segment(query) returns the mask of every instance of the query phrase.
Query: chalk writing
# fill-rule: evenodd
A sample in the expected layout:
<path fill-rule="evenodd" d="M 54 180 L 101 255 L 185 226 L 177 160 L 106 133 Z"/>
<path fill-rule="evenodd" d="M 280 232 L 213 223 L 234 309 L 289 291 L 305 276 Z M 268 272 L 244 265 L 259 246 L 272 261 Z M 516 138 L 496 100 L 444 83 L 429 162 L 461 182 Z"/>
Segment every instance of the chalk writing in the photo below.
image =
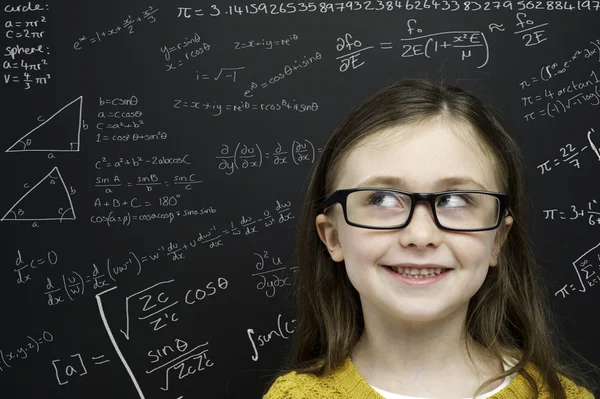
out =
<path fill-rule="evenodd" d="M 210 343 L 206 342 L 188 350 L 188 343 L 182 340 L 176 339 L 176 347 L 181 354 L 173 359 L 166 362 L 159 366 L 146 371 L 148 375 L 165 367 L 165 382 L 164 386 L 160 386 L 161 391 L 169 391 L 169 380 L 170 376 L 175 375 L 179 381 L 188 377 L 199 371 L 203 371 L 214 366 L 215 363 L 208 357 L 208 348 L 204 348 Z M 171 346 L 166 345 L 162 348 L 164 355 L 170 349 L 172 350 Z M 149 357 L 152 354 L 149 351 Z M 156 356 L 155 354 L 151 356 Z"/>
<path fill-rule="evenodd" d="M 175 358 L 170 360 L 159 366 L 146 371 L 148 375 L 164 367 L 168 366 L 165 371 L 165 385 L 160 387 L 160 390 L 169 391 L 169 376 L 174 374 L 180 380 L 196 373 L 196 372 L 205 370 L 205 367 L 214 367 L 214 362 L 208 356 L 207 342 L 188 350 L 188 343 L 179 339 L 175 339 L 175 347 L 180 354 Z M 149 356 L 156 357 L 156 361 L 160 360 L 160 356 L 167 356 L 168 352 L 173 352 L 173 348 L 169 345 L 165 345 L 161 350 L 151 351 L 147 352 Z"/>
<path fill-rule="evenodd" d="M 474 50 L 481 49 L 480 56 L 481 60 L 476 68 L 483 68 L 489 62 L 489 49 L 484 33 L 480 31 L 447 31 L 430 34 L 420 34 L 412 37 L 413 31 L 419 33 L 423 31 L 415 27 L 417 22 L 414 18 L 406 21 L 406 27 L 409 37 L 400 39 L 400 53 L 402 58 L 409 58 L 420 57 L 431 58 L 438 52 L 443 52 L 455 49 L 460 52 L 460 60 L 464 61 L 473 57 Z M 335 58 L 340 60 L 339 72 L 344 72 L 361 67 L 365 62 L 359 62 L 359 58 L 365 51 L 377 49 L 375 45 L 365 45 L 350 33 L 346 33 L 342 36 L 337 38 L 336 51 L 343 53 Z M 390 41 L 378 43 L 378 48 L 385 51 L 394 49 L 394 43 Z"/>
<path fill-rule="evenodd" d="M 521 35 L 521 37 L 525 42 L 525 47 L 536 46 L 548 39 L 544 37 L 545 29 L 540 29 L 549 24 L 547 23 L 538 24 L 534 26 L 529 26 L 535 24 L 534 21 L 527 18 L 527 14 L 522 12 L 516 14 L 516 18 L 518 22 L 515 24 L 519 30 L 514 32 L 515 35 Z"/>
<path fill-rule="evenodd" d="M 86 286 L 91 284 L 91 289 L 97 290 L 103 289 L 110 286 L 110 281 L 94 262 L 92 266 L 92 270 L 91 274 L 83 275 L 76 271 L 61 275 L 59 279 L 59 283 L 55 284 L 50 277 L 46 278 L 45 290 L 46 302 L 47 306 L 55 306 L 65 302 L 66 297 L 72 302 L 86 294 Z M 127 264 L 116 267 L 113 271 L 113 275 L 127 270 Z M 106 267 L 110 277 L 110 263 L 110 259 L 106 259 Z M 141 263 L 138 269 L 138 275 L 141 271 Z"/>
<path fill-rule="evenodd" d="M 155 133 L 127 133 L 123 134 L 103 135 L 98 133 L 96 137 L 96 143 L 111 142 L 123 143 L 126 142 L 142 142 L 163 141 L 168 139 L 168 133 L 163 131 L 159 131 Z M 120 129 L 122 127 L 127 128 L 137 128 L 142 125 L 143 125 L 143 121 L 139 121 L 142 123 L 131 122 L 131 126 L 126 125 L 124 126 L 119 126 Z"/>
<path fill-rule="evenodd" d="M 289 152 L 278 142 L 273 152 L 264 152 L 258 144 L 250 145 L 238 142 L 233 150 L 228 144 L 221 144 L 220 155 L 215 157 L 219 162 L 218 168 L 227 175 L 231 175 L 237 170 L 243 170 L 262 167 L 265 160 L 271 160 L 272 165 L 279 165 L 292 164 L 296 165 L 307 164 L 313 164 L 317 158 L 317 155 L 322 152 L 322 148 L 316 148 L 311 141 L 305 139 L 304 141 L 298 141 L 294 140 L 290 145 Z"/>
<path fill-rule="evenodd" d="M 277 4 L 267 3 L 262 3 L 246 5 L 219 5 L 213 4 L 206 8 L 178 7 L 178 18 L 202 17 L 207 16 L 214 17 L 252 15 L 283 15 L 299 13 L 321 13 L 321 14 L 346 12 L 371 12 L 375 11 L 388 12 L 401 10 L 412 11 L 427 11 L 431 10 L 456 12 L 461 11 L 482 11 L 505 10 L 516 10 L 512 1 L 486 1 L 488 2 L 447 0 L 436 1 L 432 0 L 384 0 L 380 1 L 357 1 L 335 2 L 289 2 Z M 557 11 L 575 10 L 576 6 L 564 1 L 546 1 L 542 9 Z M 526 1 L 518 1 L 519 10 L 531 9 L 542 2 Z M 578 1 L 577 10 L 586 9 L 598 11 L 598 4 L 587 4 L 583 1 Z"/>
<path fill-rule="evenodd" d="M 44 265 L 48 265 L 55 266 L 58 262 L 58 256 L 56 252 L 52 250 L 47 251 L 42 257 L 38 258 L 29 259 L 23 256 L 20 250 L 17 250 L 17 256 L 15 262 L 16 267 L 14 270 L 17 275 L 17 284 L 25 284 L 32 279 L 31 276 L 32 271 Z"/>
<path fill-rule="evenodd" d="M 95 295 L 97 305 L 100 317 L 101 317 L 105 330 L 117 355 L 121 361 L 135 387 L 140 399 L 145 399 L 144 395 L 137 381 L 118 344 L 117 343 L 111 328 L 106 317 L 102 301 L 102 296 L 111 291 L 115 290 L 117 288 L 116 286 L 106 290 Z"/>
<path fill-rule="evenodd" d="M 185 294 L 176 300 L 171 298 L 177 298 L 179 294 L 174 292 L 171 284 L 176 280 L 173 279 L 159 282 L 140 291 L 126 297 L 125 302 L 126 324 L 124 329 L 120 330 L 126 339 L 130 341 L 132 334 L 132 314 L 138 315 L 136 321 L 148 320 L 152 332 L 158 331 L 180 320 L 177 314 L 177 305 L 181 302 L 187 305 L 194 305 L 201 302 L 207 298 L 216 294 L 219 290 L 224 291 L 229 287 L 229 283 L 227 279 L 223 277 L 219 277 L 215 282 L 208 282 L 205 286 L 200 288 L 196 287 L 188 289 Z"/>
<path fill-rule="evenodd" d="M 66 185 L 57 167 L 54 167 L 48 174 L 26 192 L 7 212 L 0 221 L 31 221 L 35 222 L 46 221 L 59 221 L 61 222 L 76 219 L 71 196 L 76 193 L 74 189 L 69 190 Z M 25 188 L 29 188 L 29 184 L 24 184 Z M 34 222 L 34 227 L 38 224 Z"/>
<path fill-rule="evenodd" d="M 545 65 L 540 67 L 539 76 L 534 76 L 519 83 L 520 89 L 525 89 L 537 83 L 547 82 L 560 75 L 567 73 L 574 62 L 578 60 L 588 59 L 600 61 L 600 39 L 596 39 L 590 42 L 589 46 L 578 49 L 565 61 L 559 63 L 555 62 L 554 63 Z"/>
<path fill-rule="evenodd" d="M 134 107 L 139 106 L 139 99 L 135 94 L 128 97 L 99 97 L 98 102 L 98 107 L 102 109 L 96 113 L 98 120 L 95 126 L 97 131 L 95 143 L 102 143 L 107 142 L 111 143 L 140 142 L 162 141 L 168 139 L 168 134 L 164 132 L 150 133 L 139 131 L 134 133 L 126 132 L 121 134 L 120 130 L 125 129 L 140 129 L 145 126 L 145 122 L 142 118 L 144 114 L 142 110 Z M 105 130 L 110 130 L 114 134 L 106 134 Z M 122 107 L 128 107 L 124 111 Z M 115 109 L 107 108 L 105 107 L 112 107 Z"/>
<path fill-rule="evenodd" d="M 146 166 L 143 164 L 156 165 L 175 165 L 182 164 L 191 165 L 192 163 L 189 158 L 191 154 L 187 154 L 177 157 L 157 156 L 143 157 L 139 156 L 126 158 L 120 157 L 114 160 L 110 160 L 103 156 L 102 158 L 95 163 L 95 169 L 99 170 L 111 168 L 120 168 Z"/>
<path fill-rule="evenodd" d="M 271 214 L 270 210 L 265 210 L 261 216 L 257 218 L 246 215 L 241 217 L 239 228 L 232 220 L 228 228 L 223 228 L 218 232 L 214 225 L 206 231 L 198 233 L 195 237 L 188 241 L 178 242 L 169 242 L 144 255 L 130 251 L 127 259 L 123 262 L 111 262 L 110 258 L 106 259 L 106 266 L 93 264 L 91 274 L 83 275 L 76 271 L 61 275 L 59 281 L 63 284 L 56 284 L 47 276 L 44 294 L 47 298 L 46 302 L 48 306 L 55 306 L 65 302 L 67 298 L 72 301 L 84 296 L 86 292 L 104 289 L 111 286 L 111 281 L 115 282 L 125 273 L 129 271 L 134 272 L 136 276 L 140 275 L 144 265 L 166 258 L 172 261 L 180 261 L 185 259 L 188 252 L 202 244 L 210 249 L 218 248 L 225 245 L 225 237 L 230 236 L 250 236 L 259 232 L 259 222 L 267 229 L 277 223 L 282 224 L 290 222 L 295 218 L 290 212 L 291 201 L 281 203 L 277 199 L 276 214 Z M 198 292 L 191 291 L 186 293 L 185 301 L 189 304 L 193 303 L 195 296 Z M 106 274 L 99 269 L 106 267 Z M 90 285 L 90 289 L 86 290 L 86 285 Z"/>
<path fill-rule="evenodd" d="M 4 37 L 10 42 L 20 42 L 5 47 L 6 52 L 4 56 L 11 59 L 3 61 L 4 76 L 4 84 L 22 83 L 25 90 L 29 90 L 35 86 L 48 84 L 51 78 L 51 74 L 44 71 L 49 67 L 48 57 L 51 48 L 45 44 L 46 34 L 46 25 L 50 22 L 47 14 L 50 9 L 48 5 L 35 4 L 29 3 L 22 5 L 8 5 L 4 6 L 5 19 L 4 26 L 5 30 Z"/>
<path fill-rule="evenodd" d="M 84 35 L 78 38 L 73 44 L 73 49 L 77 51 L 83 50 L 83 45 L 99 43 L 112 36 L 118 35 L 122 32 L 127 32 L 131 34 L 135 33 L 134 27 L 145 20 L 152 24 L 156 22 L 156 17 L 155 13 L 160 10 L 150 6 L 145 10 L 143 11 L 141 15 L 132 18 L 130 14 L 120 24 L 106 30 L 100 31 L 96 31 L 89 37 Z"/>
<path fill-rule="evenodd" d="M 80 353 L 72 354 L 68 358 L 56 359 L 52 360 L 52 365 L 55 371 L 55 376 L 59 385 L 66 385 L 72 377 L 76 376 L 81 377 L 88 374 L 88 369 L 85 365 L 84 359 Z M 87 360 L 93 362 L 93 365 L 101 365 L 110 362 L 110 359 L 105 358 L 105 354 L 91 357 L 92 358 Z"/>
<path fill-rule="evenodd" d="M 178 43 L 171 45 L 161 46 L 160 51 L 164 54 L 166 71 L 171 71 L 182 67 L 186 62 L 199 56 L 211 50 L 210 44 L 202 41 L 198 33 L 195 33 L 191 39 L 186 38 Z M 182 56 L 177 60 L 172 60 L 172 54 L 177 52 L 183 50 Z"/>
<path fill-rule="evenodd" d="M 589 201 L 587 205 L 587 210 L 582 209 L 578 209 L 575 205 L 571 205 L 571 210 L 568 212 L 564 212 L 557 209 L 547 209 L 543 210 L 544 214 L 544 219 L 549 220 L 566 220 L 568 215 L 569 216 L 568 220 L 575 220 L 579 218 L 583 218 L 587 217 L 587 221 L 590 226 L 600 226 L 600 209 L 595 208 L 598 203 L 594 198 L 593 200 Z"/>
<path fill-rule="evenodd" d="M 219 116 L 223 114 L 223 111 L 239 112 L 258 111 L 269 112 L 290 111 L 303 113 L 304 112 L 316 112 L 319 108 L 318 102 L 313 102 L 308 104 L 298 103 L 294 100 L 291 101 L 284 99 L 277 103 L 253 103 L 246 101 L 241 101 L 236 104 L 225 104 L 196 101 L 190 101 L 178 99 L 173 99 L 173 108 L 179 109 L 186 108 L 191 108 L 199 110 L 212 111 L 217 111 L 211 116 Z M 252 90 L 258 87 L 255 82 L 248 91 L 245 92 L 245 96 L 251 97 Z"/>
<path fill-rule="evenodd" d="M 561 88 L 555 93 L 550 90 L 545 90 L 543 95 L 539 94 L 534 96 L 523 97 L 525 106 L 532 105 L 537 101 L 547 100 L 546 105 L 538 109 L 537 113 L 534 111 L 524 115 L 524 119 L 528 122 L 536 119 L 536 116 L 553 118 L 557 116 L 568 112 L 574 107 L 578 105 L 588 104 L 594 106 L 600 105 L 600 92 L 597 85 L 600 81 L 595 71 L 593 69 L 589 74 L 590 78 L 583 80 L 571 80 L 570 84 Z"/>
<path fill-rule="evenodd" d="M 146 201 L 140 200 L 136 197 L 128 199 L 118 198 L 102 198 L 98 197 L 94 202 L 94 207 L 105 208 L 119 208 L 128 207 L 132 209 L 137 209 L 143 207 L 157 206 L 164 207 L 175 207 L 179 205 L 181 196 L 179 193 L 174 195 L 160 196 L 153 201 Z M 197 211 L 201 214 L 214 214 L 218 211 L 210 205 L 208 208 L 202 208 Z"/>
<path fill-rule="evenodd" d="M 309 56 L 305 55 L 301 61 L 294 60 L 293 64 L 285 64 L 281 72 L 260 83 L 250 82 L 250 88 L 244 92 L 244 96 L 248 97 L 252 97 L 255 90 L 259 88 L 264 89 L 281 81 L 287 77 L 295 74 L 297 70 L 300 70 L 306 68 L 314 63 L 316 63 L 322 59 L 321 53 L 317 51 L 314 55 Z"/>
<path fill-rule="evenodd" d="M 209 358 L 208 351 L 209 341 L 191 348 L 187 341 L 180 338 L 175 338 L 172 344 L 162 345 L 158 348 L 151 348 L 147 353 L 150 364 L 145 374 L 151 374 L 163 369 L 165 373 L 164 385 L 159 386 L 161 390 L 168 391 L 174 375 L 179 381 L 199 372 L 214 366 L 214 362 Z M 126 340 L 130 340 L 131 336 L 130 321 L 130 303 L 137 302 L 141 305 L 136 308 L 143 313 L 137 320 L 151 319 L 171 308 L 180 302 L 171 300 L 165 290 L 174 280 L 162 281 L 126 297 L 126 330 L 120 330 Z M 101 297 L 105 294 L 118 288 L 114 287 L 96 295 L 97 304 L 105 329 L 118 356 L 125 367 L 141 399 L 144 395 L 138 382 L 119 346 L 109 325 L 104 310 Z M 196 301 L 187 304 L 194 304 L 198 300 L 211 295 L 198 288 L 195 293 Z M 165 327 L 159 323 L 164 320 L 162 315 L 157 319 L 149 323 L 155 326 L 154 332 Z M 219 278 L 218 288 L 226 289 L 228 284 L 225 279 Z M 168 311 L 169 322 L 176 322 L 178 318 L 174 312 Z M 186 304 L 189 294 L 194 289 L 190 289 L 185 296 Z M 199 292 L 204 292 L 200 296 Z"/>
<path fill-rule="evenodd" d="M 234 41 L 234 50 L 240 50 L 250 48 L 263 48 L 267 50 L 271 50 L 275 47 L 282 46 L 291 46 L 290 41 L 295 41 L 299 39 L 298 35 L 294 33 L 285 38 L 282 38 L 278 40 L 266 39 L 263 38 L 258 40 L 240 41 Z"/>
<path fill-rule="evenodd" d="M 196 71 L 196 80 L 208 80 L 212 79 L 216 81 L 222 78 L 227 79 L 231 79 L 234 83 L 236 82 L 237 72 L 241 70 L 245 69 L 245 67 L 221 67 L 215 77 L 213 78 L 207 74 L 200 75 L 199 71 Z"/>
<path fill-rule="evenodd" d="M 7 368 L 11 368 L 15 365 L 13 363 L 18 360 L 24 360 L 28 358 L 30 353 L 39 353 L 40 347 L 55 340 L 53 336 L 49 331 L 43 331 L 39 337 L 29 335 L 22 341 L 24 341 L 23 345 L 13 349 L 8 350 L 4 349 L 0 349 L 0 372 L 3 372 Z"/>
<path fill-rule="evenodd" d="M 550 165 L 551 161 L 549 159 L 536 167 L 540 169 L 542 175 L 552 170 L 553 166 L 557 166 L 563 163 L 567 162 L 575 167 L 579 169 L 580 165 L 578 158 L 579 154 L 590 148 L 599 162 L 600 160 L 600 152 L 592 139 L 592 133 L 594 133 L 594 129 L 590 129 L 587 134 L 588 141 L 589 145 L 585 145 L 579 150 L 569 142 L 563 147 L 560 148 L 562 159 L 554 158 L 552 161 L 552 166 Z"/>
<path fill-rule="evenodd" d="M 264 291 L 266 297 L 272 298 L 275 294 L 278 287 L 279 288 L 292 285 L 291 281 L 288 281 L 291 277 L 281 277 L 282 271 L 289 270 L 284 266 L 280 257 L 272 257 L 266 250 L 259 253 L 253 253 L 259 259 L 255 264 L 256 272 L 251 275 L 258 278 L 259 282 L 255 287 L 260 291 Z M 264 271 L 266 263 L 270 269 Z M 288 269 L 294 271 L 296 271 L 295 266 Z"/>
<path fill-rule="evenodd" d="M 225 245 L 225 237 L 229 235 L 234 236 L 249 236 L 258 233 L 259 222 L 262 223 L 264 227 L 268 228 L 277 223 L 281 224 L 290 222 L 295 217 L 290 213 L 291 201 L 281 203 L 276 199 L 277 205 L 275 209 L 277 214 L 272 215 L 270 210 L 265 210 L 261 216 L 257 218 L 246 215 L 242 216 L 239 221 L 240 227 L 236 226 L 232 220 L 230 223 L 231 228 L 224 228 L 218 231 L 214 225 L 206 231 L 198 233 L 196 237 L 188 241 L 178 242 L 169 242 L 169 244 L 163 245 L 146 255 L 139 255 L 132 252 L 132 256 L 141 264 L 148 262 L 153 262 L 166 256 L 171 258 L 172 262 L 186 259 L 185 255 L 189 251 L 195 248 L 202 243 L 210 249 L 218 248 Z"/>
<path fill-rule="evenodd" d="M 95 225 L 105 225 L 108 227 L 121 225 L 124 226 L 130 226 L 134 222 L 167 221 L 172 224 L 177 219 L 210 214 L 217 212 L 211 207 L 208 208 L 189 209 L 161 212 L 146 213 L 133 215 L 129 212 L 125 214 L 117 214 L 113 211 L 103 215 L 94 215 L 90 216 L 90 222 Z"/>
<path fill-rule="evenodd" d="M 169 187 L 171 184 L 175 186 L 182 186 L 184 190 L 191 191 L 194 185 L 202 183 L 202 180 L 196 180 L 196 176 L 194 173 L 184 176 L 175 176 L 170 180 L 160 178 L 158 174 L 150 173 L 151 174 L 136 177 L 133 182 L 122 182 L 122 181 L 118 174 L 111 177 L 103 177 L 97 176 L 95 179 L 95 187 L 101 188 L 106 187 L 116 188 L 119 187 L 128 187 L 141 186 L 146 188 L 146 191 L 152 191 L 154 186 L 160 186 Z"/>
<path fill-rule="evenodd" d="M 579 288 L 574 284 L 566 284 L 559 290 L 555 292 L 555 296 L 561 295 L 563 300 L 573 292 L 577 291 L 582 293 L 587 291 L 587 289 L 592 287 L 600 282 L 600 243 L 587 251 L 572 263 L 575 269 L 579 283 Z"/>
<path fill-rule="evenodd" d="M 255 337 L 255 333 L 254 329 L 247 329 L 247 335 L 252 347 L 253 353 L 251 358 L 254 362 L 259 360 L 258 348 L 257 350 L 256 339 L 258 342 L 258 346 L 261 347 L 265 346 L 274 336 L 287 340 L 295 332 L 295 328 L 288 324 L 294 325 L 296 322 L 295 318 L 289 322 L 285 322 L 284 326 L 285 332 L 283 331 L 281 319 L 282 315 L 278 313 L 277 320 L 277 330 L 272 330 L 266 334 L 259 334 Z"/>
<path fill-rule="evenodd" d="M 37 122 L 42 122 L 18 140 L 5 151 L 7 152 L 78 152 L 80 148 L 80 137 L 83 124 L 82 113 L 83 115 L 83 96 L 79 96 L 61 108 L 52 115 L 47 118 L 41 116 L 37 118 Z M 58 121 L 57 116 L 63 117 L 62 121 Z M 68 118 L 68 125 L 65 124 L 64 118 Z"/>

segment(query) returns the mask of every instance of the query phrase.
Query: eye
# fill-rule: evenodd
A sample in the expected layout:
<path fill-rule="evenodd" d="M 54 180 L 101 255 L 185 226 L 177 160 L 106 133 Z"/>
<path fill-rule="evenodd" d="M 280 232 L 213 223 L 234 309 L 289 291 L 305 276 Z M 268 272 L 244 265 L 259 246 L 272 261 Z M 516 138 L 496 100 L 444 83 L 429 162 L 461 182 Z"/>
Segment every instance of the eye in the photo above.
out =
<path fill-rule="evenodd" d="M 438 202 L 438 206 L 454 208 L 455 207 L 463 207 L 472 204 L 472 200 L 468 194 L 449 194 L 439 198 Z"/>
<path fill-rule="evenodd" d="M 394 207 L 399 205 L 403 207 L 406 201 L 396 193 L 381 191 L 375 191 L 369 196 L 368 201 L 369 204 L 384 207 Z"/>

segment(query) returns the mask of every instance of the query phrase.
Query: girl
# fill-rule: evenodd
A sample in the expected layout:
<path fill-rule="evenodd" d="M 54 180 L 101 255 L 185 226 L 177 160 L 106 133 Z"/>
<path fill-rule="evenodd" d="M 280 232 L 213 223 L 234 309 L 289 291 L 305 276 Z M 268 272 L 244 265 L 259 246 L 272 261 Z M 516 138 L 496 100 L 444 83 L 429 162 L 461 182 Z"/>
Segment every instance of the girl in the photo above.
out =
<path fill-rule="evenodd" d="M 526 230 L 524 175 L 520 152 L 516 144 L 490 112 L 476 97 L 462 90 L 423 80 L 403 80 L 378 92 L 351 112 L 329 139 L 313 173 L 306 198 L 297 241 L 298 316 L 290 367 L 278 374 L 263 399 L 328 398 L 387 399 L 426 398 L 593 398 L 591 384 L 557 361 L 558 346 L 552 339 L 546 296 L 539 281 Z"/>

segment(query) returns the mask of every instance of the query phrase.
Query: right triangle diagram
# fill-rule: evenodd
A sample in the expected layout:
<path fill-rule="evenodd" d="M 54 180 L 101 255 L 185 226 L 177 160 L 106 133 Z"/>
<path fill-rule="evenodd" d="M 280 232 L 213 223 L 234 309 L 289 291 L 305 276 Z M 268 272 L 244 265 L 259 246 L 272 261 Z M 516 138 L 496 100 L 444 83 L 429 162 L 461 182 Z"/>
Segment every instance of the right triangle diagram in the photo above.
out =
<path fill-rule="evenodd" d="M 3 217 L 0 221 L 55 221 L 74 220 L 76 219 L 71 198 L 66 185 L 57 167 L 54 167 L 47 175 L 21 197 Z"/>
<path fill-rule="evenodd" d="M 83 96 L 80 96 L 66 105 L 18 140 L 10 147 L 5 152 L 24 152 L 28 151 L 49 152 L 78 152 L 80 144 L 80 137 L 82 121 L 82 112 Z"/>

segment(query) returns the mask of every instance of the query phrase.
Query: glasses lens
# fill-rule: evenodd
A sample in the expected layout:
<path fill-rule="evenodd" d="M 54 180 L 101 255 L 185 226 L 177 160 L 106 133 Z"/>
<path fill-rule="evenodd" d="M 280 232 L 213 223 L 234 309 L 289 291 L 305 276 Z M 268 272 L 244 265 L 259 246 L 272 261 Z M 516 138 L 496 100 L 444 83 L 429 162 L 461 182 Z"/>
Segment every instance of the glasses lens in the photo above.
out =
<path fill-rule="evenodd" d="M 438 197 L 436 203 L 436 211 L 440 224 L 447 228 L 460 229 L 476 229 L 489 228 L 495 226 L 498 220 L 499 206 L 499 202 L 498 198 L 492 195 L 481 193 L 455 193 Z"/>
<path fill-rule="evenodd" d="M 407 221 L 411 207 L 411 200 L 408 195 L 384 190 L 365 190 L 352 192 L 347 198 L 347 208 L 348 218 L 350 222 L 370 227 L 393 227 L 402 225 Z M 491 228 L 497 224 L 499 211 L 499 200 L 495 196 L 482 193 L 467 193 L 448 194 L 438 197 L 436 203 L 436 211 L 439 222 L 444 227 L 454 229 L 478 229 Z"/>
<path fill-rule="evenodd" d="M 347 200 L 347 214 L 349 221 L 366 226 L 373 227 L 391 227 L 404 224 L 408 218 L 411 206 L 411 200 L 409 196 L 399 193 L 382 190 L 368 190 L 364 191 L 355 191 L 348 195 Z"/>

